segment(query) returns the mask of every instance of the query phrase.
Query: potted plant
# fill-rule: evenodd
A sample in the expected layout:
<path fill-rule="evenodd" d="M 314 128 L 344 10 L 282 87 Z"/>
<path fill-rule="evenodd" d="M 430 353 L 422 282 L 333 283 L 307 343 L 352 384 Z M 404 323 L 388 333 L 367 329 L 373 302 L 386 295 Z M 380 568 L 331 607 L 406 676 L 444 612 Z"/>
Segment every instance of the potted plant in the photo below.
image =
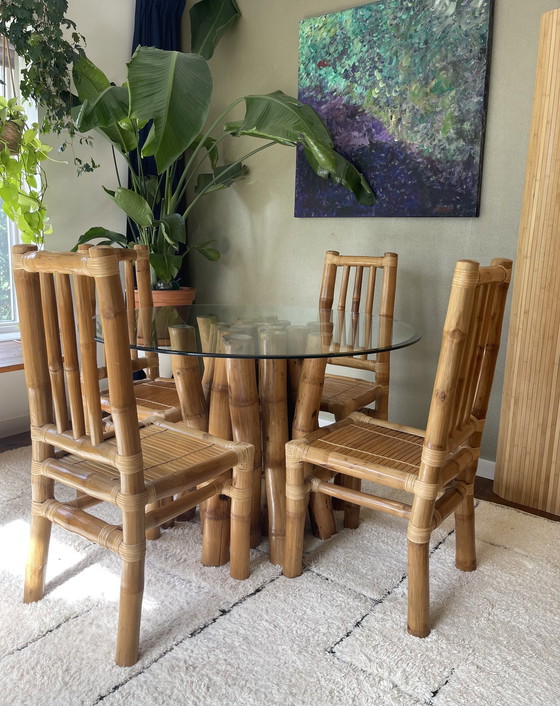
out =
<path fill-rule="evenodd" d="M 372 204 L 375 198 L 370 187 L 356 168 L 335 151 L 328 130 L 311 107 L 279 91 L 263 95 L 246 95 L 232 102 L 211 124 L 207 125 L 212 89 L 212 79 L 208 64 L 202 55 L 139 47 L 129 63 L 126 84 L 114 86 L 105 75 L 83 55 L 74 66 L 75 82 L 81 106 L 76 125 L 80 131 L 98 130 L 128 162 L 131 172 L 131 188 L 118 183 L 115 188 L 105 190 L 113 202 L 125 212 L 131 225 L 134 239 L 149 246 L 154 277 L 166 284 L 178 273 L 183 255 L 178 253 L 178 246 L 186 242 L 186 219 L 201 198 L 214 191 L 228 187 L 247 173 L 245 159 L 276 144 L 294 147 L 300 145 L 315 172 L 325 178 L 330 178 L 350 189 L 361 203 Z M 244 135 L 266 141 L 231 164 L 220 163 L 219 151 L 222 140 Z M 81 237 L 79 243 L 101 238 L 104 242 L 124 246 L 128 245 L 126 236 L 96 226 Z M 134 150 L 156 159 L 157 176 L 144 176 L 140 158 L 135 169 L 129 155 Z M 245 116 L 241 121 L 227 122 L 227 117 L 238 104 L 245 104 Z M 218 255 L 205 243 L 193 246 L 211 259 Z M 147 140 L 141 149 L 138 139 L 140 128 L 151 125 Z M 192 195 L 186 205 L 180 206 L 190 186 Z M 186 151 L 187 156 L 183 165 L 182 156 Z"/>
<path fill-rule="evenodd" d="M 26 243 L 43 244 L 44 235 L 51 232 L 52 228 L 47 223 L 46 210 L 42 200 L 47 184 L 41 164 L 48 156 L 51 147 L 42 143 L 39 137 L 39 127 L 37 123 L 29 124 L 24 110 L 15 98 L 7 99 L 0 95 L 0 198 L 4 212 L 18 227 L 22 241 Z"/>

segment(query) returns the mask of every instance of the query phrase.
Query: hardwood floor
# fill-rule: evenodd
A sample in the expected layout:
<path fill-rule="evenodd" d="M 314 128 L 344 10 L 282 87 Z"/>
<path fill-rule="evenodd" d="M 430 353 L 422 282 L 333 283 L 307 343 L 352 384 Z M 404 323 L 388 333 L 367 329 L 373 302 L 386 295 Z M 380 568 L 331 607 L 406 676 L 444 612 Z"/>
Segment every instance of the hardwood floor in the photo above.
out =
<path fill-rule="evenodd" d="M 0 438 L 0 453 L 11 450 L 30 445 L 31 442 L 30 437 L 30 432 L 22 432 L 22 433 L 11 436 Z"/>
<path fill-rule="evenodd" d="M 493 481 L 482 477 L 477 477 L 475 484 L 475 497 L 484 500 L 511 507 L 539 516 L 555 521 L 560 521 L 560 516 L 555 515 L 538 510 L 530 508 L 507 501 L 494 494 L 493 489 Z M 8 437 L 0 438 L 0 453 L 22 447 L 30 444 L 30 436 L 29 432 L 25 432 Z"/>
<path fill-rule="evenodd" d="M 475 497 L 479 499 L 485 500 L 510 507 L 555 521 L 560 521 L 560 516 L 518 504 L 505 500 L 497 495 L 493 491 L 493 481 L 482 477 L 476 477 L 475 484 Z"/>

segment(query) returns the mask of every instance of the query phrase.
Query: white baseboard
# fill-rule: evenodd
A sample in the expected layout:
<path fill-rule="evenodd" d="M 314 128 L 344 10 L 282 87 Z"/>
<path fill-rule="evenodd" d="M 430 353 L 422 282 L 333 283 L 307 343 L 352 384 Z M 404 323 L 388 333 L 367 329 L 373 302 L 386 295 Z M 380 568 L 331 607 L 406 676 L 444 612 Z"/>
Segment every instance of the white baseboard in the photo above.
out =
<path fill-rule="evenodd" d="M 12 419 L 0 420 L 0 438 L 2 438 L 24 432 L 30 430 L 30 419 L 28 415 Z"/>
<path fill-rule="evenodd" d="M 481 458 L 478 463 L 477 475 L 484 478 L 493 480 L 495 472 L 495 462 L 486 460 Z"/>

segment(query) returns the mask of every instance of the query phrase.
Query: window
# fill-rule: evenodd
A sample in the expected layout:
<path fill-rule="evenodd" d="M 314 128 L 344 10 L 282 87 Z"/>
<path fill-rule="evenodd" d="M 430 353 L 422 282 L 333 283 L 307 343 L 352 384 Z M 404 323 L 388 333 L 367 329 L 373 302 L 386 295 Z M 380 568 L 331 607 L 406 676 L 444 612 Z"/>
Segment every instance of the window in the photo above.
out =
<path fill-rule="evenodd" d="M 0 208 L 0 341 L 10 338 L 19 337 L 19 332 L 16 302 L 11 269 L 11 246 L 18 242 L 18 236 L 17 229 L 13 223 Z M 3 83 L 0 83 L 1 95 L 9 98 L 14 95 L 14 86 L 18 85 L 18 72 L 17 57 L 13 51 L 7 52 L 3 47 L 0 56 L 0 77 Z"/>

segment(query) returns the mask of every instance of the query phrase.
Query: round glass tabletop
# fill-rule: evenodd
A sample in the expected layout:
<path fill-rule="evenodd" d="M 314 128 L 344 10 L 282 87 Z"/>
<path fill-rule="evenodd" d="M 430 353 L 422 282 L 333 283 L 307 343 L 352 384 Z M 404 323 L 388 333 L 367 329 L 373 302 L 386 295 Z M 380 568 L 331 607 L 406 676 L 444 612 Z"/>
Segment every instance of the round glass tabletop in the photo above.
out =
<path fill-rule="evenodd" d="M 266 358 L 311 358 L 365 355 L 402 348 L 417 342 L 422 336 L 409 324 L 401 321 L 338 310 L 324 311 L 309 307 L 241 305 L 193 305 L 136 309 L 129 317 L 129 334 L 132 348 L 145 351 L 207 357 Z M 100 318 L 96 316 L 97 340 L 103 342 Z"/>

